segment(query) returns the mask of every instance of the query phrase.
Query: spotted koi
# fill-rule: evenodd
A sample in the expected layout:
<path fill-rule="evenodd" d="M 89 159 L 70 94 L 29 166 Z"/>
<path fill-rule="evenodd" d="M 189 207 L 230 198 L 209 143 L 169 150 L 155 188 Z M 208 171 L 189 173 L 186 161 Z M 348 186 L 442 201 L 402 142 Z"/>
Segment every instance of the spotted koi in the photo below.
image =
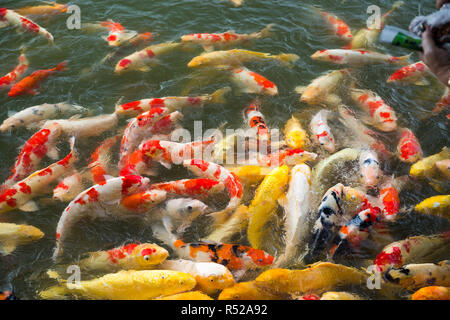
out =
<path fill-rule="evenodd" d="M 404 65 L 408 63 L 410 55 L 398 57 L 387 55 L 372 51 L 364 50 L 335 49 L 334 49 L 329 50 L 322 50 L 318 51 L 311 56 L 312 59 L 322 61 L 331 62 L 336 64 L 361 65 L 370 64 L 385 63 L 397 65 Z"/>
<path fill-rule="evenodd" d="M 0 21 L 5 21 L 10 25 L 21 29 L 26 32 L 29 32 L 33 34 L 38 35 L 46 39 L 50 42 L 54 42 L 54 37 L 48 31 L 31 20 L 22 16 L 14 11 L 4 8 L 0 8 Z"/>
<path fill-rule="evenodd" d="M 423 158 L 423 152 L 418 139 L 411 130 L 405 128 L 401 128 L 399 132 L 400 138 L 397 147 L 397 155 L 399 159 L 403 162 L 410 163 L 415 163 Z"/>
<path fill-rule="evenodd" d="M 276 85 L 272 82 L 263 76 L 244 67 L 239 68 L 231 70 L 231 79 L 235 84 L 239 86 L 240 90 L 244 93 L 265 94 L 273 96 L 278 94 L 278 89 Z"/>
<path fill-rule="evenodd" d="M 331 27 L 335 34 L 337 36 L 341 39 L 348 42 L 352 40 L 353 36 L 350 28 L 344 21 L 340 19 L 335 15 L 325 12 L 320 12 L 320 13 L 323 17 L 329 26 Z"/>
<path fill-rule="evenodd" d="M 25 54 L 21 54 L 19 57 L 19 63 L 11 72 L 4 76 L 0 78 L 0 89 L 8 88 L 13 85 L 17 83 L 23 76 L 28 69 L 29 65 L 29 62 Z"/>
<path fill-rule="evenodd" d="M 109 32 L 108 36 L 104 38 L 108 43 L 108 45 L 113 47 L 117 47 L 122 45 L 137 35 L 138 32 L 125 30 L 125 29 L 120 23 L 114 22 L 111 19 L 107 21 L 103 21 L 98 24 L 103 27 L 110 31 Z"/>
<path fill-rule="evenodd" d="M 222 182 L 216 180 L 208 179 L 203 179 L 186 179 L 168 182 L 152 184 L 151 187 L 152 190 L 162 190 L 172 194 L 174 194 L 192 197 L 206 197 L 223 191 L 225 186 Z"/>
<path fill-rule="evenodd" d="M 98 146 L 91 156 L 91 161 L 88 165 L 91 173 L 93 182 L 97 184 L 101 183 L 107 180 L 108 176 L 108 172 L 111 155 L 111 149 L 117 144 L 120 139 L 120 134 L 115 136 L 107 139 L 102 142 L 99 147 Z"/>
<path fill-rule="evenodd" d="M 313 137 L 313 141 L 323 147 L 327 152 L 334 153 L 336 149 L 334 136 L 332 133 L 330 128 L 327 123 L 327 119 L 330 113 L 330 111 L 322 110 L 314 116 L 311 120 L 310 127 Z"/>
<path fill-rule="evenodd" d="M 77 195 L 83 191 L 82 177 L 79 172 L 75 171 L 74 173 L 61 180 L 59 184 L 53 189 L 53 199 L 65 202 L 72 201 Z"/>
<path fill-rule="evenodd" d="M 418 85 L 425 85 L 426 83 L 423 77 L 430 72 L 429 68 L 421 61 L 410 65 L 406 66 L 398 70 L 388 78 L 387 83 L 412 83 Z"/>
<path fill-rule="evenodd" d="M 270 141 L 270 134 L 263 115 L 260 110 L 261 110 L 261 106 L 258 100 L 254 100 L 243 112 L 243 116 L 245 120 L 251 128 L 255 128 L 257 134 L 258 140 L 260 139 L 264 141 Z"/>

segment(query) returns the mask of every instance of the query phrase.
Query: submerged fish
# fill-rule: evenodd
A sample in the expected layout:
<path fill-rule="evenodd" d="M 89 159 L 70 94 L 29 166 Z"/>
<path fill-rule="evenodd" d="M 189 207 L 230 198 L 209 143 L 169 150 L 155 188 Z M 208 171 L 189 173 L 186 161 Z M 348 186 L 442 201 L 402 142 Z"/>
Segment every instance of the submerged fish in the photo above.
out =
<path fill-rule="evenodd" d="M 427 157 L 415 163 L 411 166 L 410 173 L 413 177 L 420 179 L 424 179 L 428 177 L 433 177 L 436 173 L 436 163 L 439 161 L 445 160 L 450 158 L 450 148 L 444 147 L 440 153 L 433 155 Z"/>
<path fill-rule="evenodd" d="M 40 239 L 44 236 L 44 233 L 37 228 L 32 226 L 26 225 L 20 225 L 9 223 L 0 223 L 0 254 L 7 255 L 11 253 L 15 250 L 17 246 L 24 245 Z"/>
<path fill-rule="evenodd" d="M 410 163 L 414 163 L 420 160 L 423 156 L 423 152 L 418 139 L 410 129 L 405 128 L 401 128 L 399 132 L 400 137 L 397 148 L 397 155 L 400 160 L 404 162 Z"/>
<path fill-rule="evenodd" d="M 83 187 L 82 178 L 81 174 L 75 170 L 75 172 L 61 180 L 57 186 L 53 190 L 53 199 L 65 202 L 72 201 L 77 195 L 83 191 Z"/>
<path fill-rule="evenodd" d="M 421 213 L 425 214 L 429 214 L 437 216 L 441 216 L 446 218 L 450 220 L 450 195 L 442 195 L 438 196 L 435 196 L 424 200 L 420 203 L 415 206 L 414 210 Z"/>
<path fill-rule="evenodd" d="M 45 0 L 46 4 L 34 6 L 27 6 L 22 8 L 16 9 L 14 11 L 21 15 L 28 16 L 40 16 L 55 15 L 63 13 L 66 13 L 68 8 L 68 4 L 59 4 L 55 2 L 46 2 Z"/>
<path fill-rule="evenodd" d="M 331 62 L 342 65 L 342 64 L 357 65 L 374 64 L 385 63 L 397 65 L 406 65 L 409 61 L 410 55 L 400 57 L 396 57 L 376 52 L 365 50 L 331 49 L 333 50 L 322 50 L 318 51 L 310 57 L 315 60 Z"/>
<path fill-rule="evenodd" d="M 24 17 L 12 10 L 4 8 L 0 8 L 0 21 L 5 22 L 9 25 L 19 28 L 25 32 L 29 32 L 33 34 L 38 35 L 46 39 L 50 42 L 54 41 L 52 34 L 48 32 L 48 31 L 31 20 Z"/>
<path fill-rule="evenodd" d="M 19 63 L 11 72 L 0 78 L 0 89 L 8 88 L 12 86 L 18 82 L 23 76 L 28 69 L 29 65 L 29 62 L 25 54 L 21 54 L 18 59 Z"/>
<path fill-rule="evenodd" d="M 429 68 L 421 61 L 410 65 L 406 66 L 400 69 L 393 74 L 388 78 L 387 83 L 393 83 L 407 84 L 426 85 L 430 83 L 423 77 L 430 72 Z"/>

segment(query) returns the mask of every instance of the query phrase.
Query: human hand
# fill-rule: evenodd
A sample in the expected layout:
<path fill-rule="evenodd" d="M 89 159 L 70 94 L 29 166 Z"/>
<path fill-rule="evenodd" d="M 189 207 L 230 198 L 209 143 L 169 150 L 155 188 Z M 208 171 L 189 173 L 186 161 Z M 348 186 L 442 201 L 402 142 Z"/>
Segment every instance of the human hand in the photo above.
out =
<path fill-rule="evenodd" d="M 437 9 L 439 9 L 445 4 L 450 2 L 449 0 L 436 0 L 436 5 Z"/>
<path fill-rule="evenodd" d="M 422 60 L 429 68 L 438 78 L 442 82 L 446 85 L 450 86 L 449 82 L 450 76 L 450 54 L 448 51 L 437 46 L 430 28 L 427 26 L 425 30 L 422 35 L 422 45 L 423 49 Z"/>

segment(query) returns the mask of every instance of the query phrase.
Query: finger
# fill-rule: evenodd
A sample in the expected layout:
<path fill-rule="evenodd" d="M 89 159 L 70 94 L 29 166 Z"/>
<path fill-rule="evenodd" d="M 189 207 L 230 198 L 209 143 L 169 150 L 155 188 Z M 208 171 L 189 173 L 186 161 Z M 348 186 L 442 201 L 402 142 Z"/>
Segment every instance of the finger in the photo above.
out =
<path fill-rule="evenodd" d="M 423 32 L 422 37 L 422 46 L 424 50 L 424 52 L 430 52 L 437 48 L 437 47 L 434 40 L 433 35 L 430 28 L 427 26 L 425 31 Z"/>

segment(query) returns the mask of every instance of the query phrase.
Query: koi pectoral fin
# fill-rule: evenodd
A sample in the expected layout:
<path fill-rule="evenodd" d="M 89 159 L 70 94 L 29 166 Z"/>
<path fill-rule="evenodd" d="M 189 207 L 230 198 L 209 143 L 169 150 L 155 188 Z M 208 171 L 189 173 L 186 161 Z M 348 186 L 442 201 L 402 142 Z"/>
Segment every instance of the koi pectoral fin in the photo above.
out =
<path fill-rule="evenodd" d="M 39 208 L 35 201 L 29 201 L 23 205 L 19 207 L 19 209 L 25 212 L 34 212 L 39 210 Z"/>
<path fill-rule="evenodd" d="M 3 242 L 5 243 L 0 243 L 0 254 L 4 255 L 8 255 L 13 252 L 16 248 L 16 244 L 12 242 Z"/>

